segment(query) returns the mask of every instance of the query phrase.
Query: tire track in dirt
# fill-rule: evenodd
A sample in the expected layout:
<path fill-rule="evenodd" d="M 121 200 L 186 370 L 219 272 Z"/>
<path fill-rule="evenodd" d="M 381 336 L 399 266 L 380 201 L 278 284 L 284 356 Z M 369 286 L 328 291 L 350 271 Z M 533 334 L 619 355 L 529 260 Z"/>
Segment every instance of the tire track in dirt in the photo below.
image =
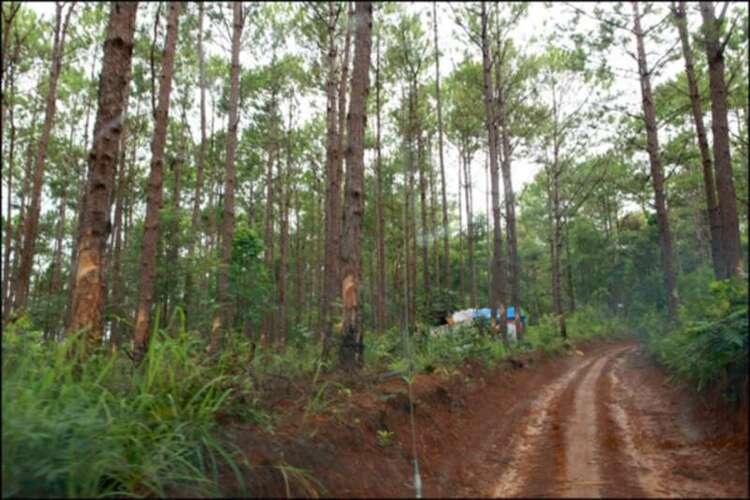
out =
<path fill-rule="evenodd" d="M 597 460 L 598 459 L 595 390 L 597 383 L 602 377 L 603 369 L 615 358 L 633 347 L 627 347 L 603 353 L 592 359 L 581 363 L 546 387 L 531 405 L 526 425 L 516 435 L 510 445 L 512 459 L 503 470 L 490 495 L 498 497 L 519 496 L 599 496 L 601 481 Z"/>
<path fill-rule="evenodd" d="M 737 497 L 737 491 L 730 489 L 735 486 L 727 483 L 710 471 L 716 469 L 716 462 L 721 463 L 721 452 L 700 438 L 700 432 L 690 427 L 691 420 L 683 408 L 672 409 L 664 398 L 663 390 L 640 379 L 639 368 L 636 364 L 636 351 L 632 350 L 627 357 L 618 359 L 609 375 L 614 403 L 610 407 L 612 417 L 622 431 L 624 453 L 629 457 L 645 496 L 679 498 L 694 497 Z"/>
<path fill-rule="evenodd" d="M 504 467 L 498 479 L 488 495 L 495 497 L 506 497 L 518 494 L 522 487 L 528 484 L 540 485 L 540 482 L 531 480 L 538 472 L 549 477 L 549 467 L 554 467 L 555 463 L 549 463 L 550 456 L 548 447 L 542 450 L 543 437 L 547 437 L 546 442 L 555 441 L 555 436 L 550 436 L 556 429 L 552 428 L 555 420 L 554 411 L 563 395 L 567 392 L 569 387 L 574 387 L 597 359 L 593 359 L 579 364 L 563 375 L 543 388 L 541 394 L 534 399 L 530 406 L 525 420 L 526 424 L 515 433 L 508 448 L 508 454 L 510 459 Z M 543 456 L 539 457 L 541 451 Z"/>

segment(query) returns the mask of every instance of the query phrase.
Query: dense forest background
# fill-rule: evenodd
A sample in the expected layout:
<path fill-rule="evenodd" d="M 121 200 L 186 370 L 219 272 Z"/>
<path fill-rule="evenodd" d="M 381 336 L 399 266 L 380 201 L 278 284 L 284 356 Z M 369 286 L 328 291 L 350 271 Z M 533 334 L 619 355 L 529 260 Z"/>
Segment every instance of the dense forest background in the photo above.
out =
<path fill-rule="evenodd" d="M 651 340 L 666 363 L 703 384 L 715 380 L 747 349 L 746 284 L 748 261 L 748 12 L 745 3 L 483 3 L 279 3 L 59 2 L 39 5 L 4 1 L 2 8 L 2 279 L 4 376 L 8 359 L 82 339 L 77 367 L 104 362 L 107 354 L 154 369 L 153 344 L 191 341 L 189 370 L 206 352 L 231 368 L 230 357 L 286 370 L 366 366 L 388 351 L 396 368 L 405 368 L 400 332 L 427 332 L 456 310 L 479 307 L 524 309 L 529 326 L 517 345 L 509 345 L 504 319 L 498 323 L 496 352 L 557 345 L 567 337 L 614 330 L 636 332 Z M 698 330 L 712 332 L 708 346 L 695 347 Z M 3 443 L 6 448 L 6 412 L 3 408 Z"/>

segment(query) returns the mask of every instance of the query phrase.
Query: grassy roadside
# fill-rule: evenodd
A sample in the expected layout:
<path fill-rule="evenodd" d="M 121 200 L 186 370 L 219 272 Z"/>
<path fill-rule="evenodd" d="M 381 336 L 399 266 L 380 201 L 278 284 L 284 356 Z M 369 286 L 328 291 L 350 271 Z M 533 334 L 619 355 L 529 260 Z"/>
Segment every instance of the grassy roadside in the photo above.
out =
<path fill-rule="evenodd" d="M 217 479 L 220 470 L 231 469 L 240 484 L 248 463 L 224 433 L 219 422 L 228 418 L 272 429 L 280 414 L 268 403 L 281 384 L 302 384 L 306 418 L 327 410 L 335 399 L 352 393 L 349 388 L 324 376 L 314 341 L 291 344 L 284 353 L 254 348 L 241 336 L 229 338 L 222 355 L 212 361 L 205 356 L 205 345 L 196 333 L 156 331 L 145 363 L 135 370 L 127 357 L 117 352 L 99 352 L 77 372 L 69 354 L 76 351 L 78 339 L 70 337 L 60 344 L 44 343 L 41 332 L 32 332 L 22 321 L 4 333 L 2 341 L 3 496 L 163 496 L 178 487 L 202 496 L 218 495 Z M 462 327 L 434 339 L 425 333 L 406 338 L 399 329 L 368 337 L 364 378 L 388 371 L 403 376 L 408 381 L 419 372 L 451 373 L 466 360 L 481 360 L 488 369 L 513 354 L 539 350 L 552 355 L 567 348 L 557 335 L 553 319 L 544 317 L 539 325 L 527 328 L 527 342 L 508 351 L 499 339 L 478 327 Z M 617 325 L 592 309 L 582 309 L 568 319 L 570 342 L 608 336 Z"/>

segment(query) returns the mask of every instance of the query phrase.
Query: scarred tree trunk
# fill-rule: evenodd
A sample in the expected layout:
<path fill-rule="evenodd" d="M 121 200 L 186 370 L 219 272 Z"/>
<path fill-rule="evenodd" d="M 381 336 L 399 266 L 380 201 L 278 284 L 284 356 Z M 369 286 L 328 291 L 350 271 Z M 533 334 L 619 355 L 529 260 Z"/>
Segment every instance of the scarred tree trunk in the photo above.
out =
<path fill-rule="evenodd" d="M 68 332 L 85 330 L 89 345 L 94 346 L 101 343 L 103 335 L 103 310 L 106 297 L 106 286 L 103 261 L 110 229 L 110 204 L 113 187 L 112 182 L 116 165 L 124 119 L 123 115 L 130 82 L 137 2 L 116 2 L 112 4 L 103 55 L 99 89 L 99 99 L 92 146 L 89 155 L 88 181 L 86 185 L 82 203 L 76 267 L 72 272 L 75 276 L 71 294 L 71 312 Z"/>
<path fill-rule="evenodd" d="M 721 221 L 716 196 L 712 163 L 703 117 L 702 105 L 694 69 L 692 51 L 690 45 L 686 19 L 685 2 L 680 0 L 676 6 L 673 2 L 673 10 L 681 42 L 683 55 L 685 62 L 685 69 L 693 116 L 701 159 L 710 235 L 711 254 L 714 272 L 717 279 L 723 277 L 723 261 L 721 253 Z"/>
<path fill-rule="evenodd" d="M 230 270 L 234 229 L 235 211 L 235 195 L 236 173 L 235 163 L 239 117 L 238 112 L 239 96 L 240 54 L 240 45 L 243 27 L 242 2 L 234 2 L 232 6 L 233 10 L 233 24 L 231 74 L 231 83 L 229 101 L 229 112 L 226 141 L 226 164 L 221 233 L 222 237 L 222 256 L 218 279 L 217 296 L 219 307 L 213 322 L 211 340 L 208 349 L 209 353 L 214 353 L 219 346 L 221 330 L 231 328 L 233 321 L 229 293 Z"/>
<path fill-rule="evenodd" d="M 661 256 L 668 310 L 668 314 L 672 320 L 676 319 L 678 301 L 673 260 L 672 242 L 664 189 L 664 178 L 659 149 L 655 110 L 650 81 L 650 73 L 648 69 L 639 12 L 638 2 L 632 2 L 634 14 L 634 31 L 636 39 L 643 108 L 647 135 L 647 147 L 651 168 L 651 176 L 654 190 L 661 251 Z"/>
<path fill-rule="evenodd" d="M 140 263 L 141 276 L 137 312 L 134 331 L 134 343 L 133 358 L 136 363 L 140 363 L 145 355 L 149 340 L 151 308 L 153 303 L 154 282 L 156 269 L 156 255 L 159 236 L 159 220 L 163 194 L 163 168 L 169 107 L 179 16 L 182 4 L 175 2 L 169 4 L 166 41 L 163 56 L 157 105 L 155 111 L 155 123 L 151 149 L 152 155 L 147 190 L 147 203 Z"/>
<path fill-rule="evenodd" d="M 436 98 L 438 125 L 439 156 L 442 194 L 442 212 L 444 259 L 445 278 L 444 282 L 446 289 L 450 289 L 452 284 L 451 265 L 450 255 L 448 211 L 447 202 L 444 160 L 444 144 L 443 133 L 442 104 L 440 90 L 440 71 L 439 67 L 440 59 L 440 52 L 438 48 L 437 14 L 436 9 L 436 2 L 433 2 L 433 23 L 435 50 Z"/>
<path fill-rule="evenodd" d="M 719 40 L 719 26 L 724 19 L 716 20 L 712 2 L 700 1 L 700 8 L 703 21 L 703 31 L 709 70 L 709 81 L 711 105 L 713 148 L 722 238 L 721 247 L 721 254 L 723 258 L 723 269 L 722 278 L 742 275 L 742 256 L 739 233 L 739 225 L 736 204 L 736 199 L 731 162 L 728 117 L 727 88 L 724 75 L 724 47 Z"/>
<path fill-rule="evenodd" d="M 506 332 L 505 289 L 505 265 L 503 259 L 500 204 L 499 195 L 498 150 L 497 132 L 493 99 L 494 94 L 491 70 L 492 64 L 487 30 L 488 18 L 485 1 L 481 5 L 483 72 L 485 109 L 485 123 L 488 133 L 489 162 L 490 166 L 493 228 L 493 252 L 492 281 L 490 295 L 490 305 L 492 312 L 492 318 L 494 322 L 499 310 L 499 327 L 503 339 L 507 342 Z"/>
<path fill-rule="evenodd" d="M 359 306 L 360 286 L 362 271 L 361 257 L 362 247 L 362 223 L 364 208 L 364 136 L 366 125 L 366 105 L 369 88 L 369 71 L 372 40 L 372 2 L 357 2 L 355 15 L 356 21 L 356 45 L 352 76 L 351 100 L 348 117 L 348 146 L 346 152 L 346 163 L 345 210 L 343 219 L 342 270 L 341 287 L 343 310 L 342 332 L 343 336 L 339 357 L 342 366 L 346 368 L 361 367 L 363 363 L 363 343 L 362 312 Z"/>
<path fill-rule="evenodd" d="M 17 312 L 21 313 L 25 310 L 27 303 L 36 242 L 37 231 L 40 213 L 43 176 L 46 158 L 46 153 L 56 113 L 57 85 L 61 70 L 67 29 L 71 15 L 77 3 L 73 1 L 63 19 L 63 3 L 56 3 L 55 26 L 51 64 L 46 101 L 45 117 L 34 164 L 33 185 L 31 196 L 31 202 L 23 228 L 23 246 L 20 262 L 19 274 L 16 286 L 15 308 Z"/>

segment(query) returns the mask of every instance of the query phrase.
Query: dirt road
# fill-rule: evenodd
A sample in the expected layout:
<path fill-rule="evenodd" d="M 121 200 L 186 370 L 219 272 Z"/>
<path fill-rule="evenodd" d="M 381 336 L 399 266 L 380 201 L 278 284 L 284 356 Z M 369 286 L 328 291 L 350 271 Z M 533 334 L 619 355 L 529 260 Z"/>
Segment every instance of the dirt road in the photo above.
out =
<path fill-rule="evenodd" d="M 746 437 L 731 426 L 731 412 L 720 405 L 704 405 L 691 387 L 670 382 L 663 370 L 634 342 L 598 342 L 581 345 L 569 354 L 547 358 L 540 353 L 525 355 L 492 371 L 483 370 L 480 362 L 470 363 L 448 376 L 435 373 L 418 375 L 413 385 L 418 456 L 424 497 L 748 497 Z M 413 497 L 412 439 L 406 383 L 401 379 L 391 379 L 383 383 L 358 386 L 342 405 L 305 420 L 305 409 L 285 402 L 289 420 L 272 435 L 240 428 L 237 439 L 255 466 L 247 479 L 258 496 L 285 496 L 286 479 L 273 464 L 283 463 L 306 470 L 324 487 L 310 489 L 310 483 L 301 478 L 291 485 L 293 494 L 307 496 L 313 493 L 343 497 Z M 391 438 L 389 445 L 380 441 L 384 433 Z"/>
<path fill-rule="evenodd" d="M 466 442 L 465 453 L 455 453 L 463 462 L 459 467 L 459 481 L 450 485 L 445 482 L 434 494 L 500 497 L 726 497 L 747 496 L 747 454 L 743 462 L 741 452 L 706 436 L 705 423 L 694 422 L 689 407 L 651 364 L 635 344 L 618 344 L 590 353 L 579 351 L 558 369 L 558 373 L 545 383 L 534 377 L 519 385 L 523 392 L 515 395 L 518 401 L 503 405 L 495 415 L 477 413 L 473 419 L 486 419 L 491 422 L 472 437 L 476 442 Z M 449 464 L 442 469 L 450 476 L 451 468 Z"/>

